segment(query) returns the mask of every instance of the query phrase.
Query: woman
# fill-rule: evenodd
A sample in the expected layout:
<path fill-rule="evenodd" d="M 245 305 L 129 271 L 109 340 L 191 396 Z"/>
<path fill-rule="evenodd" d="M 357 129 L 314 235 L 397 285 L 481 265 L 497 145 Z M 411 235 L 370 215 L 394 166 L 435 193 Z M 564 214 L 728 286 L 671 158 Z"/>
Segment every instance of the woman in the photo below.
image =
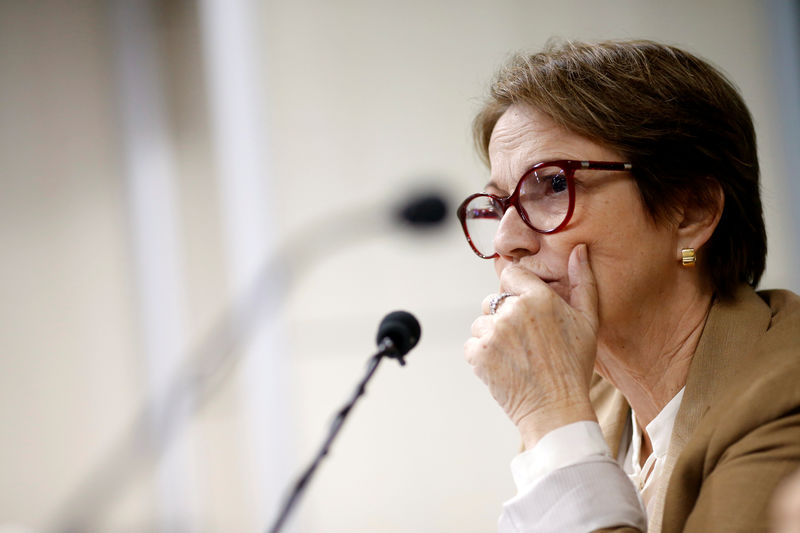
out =
<path fill-rule="evenodd" d="M 750 532 L 767 530 L 768 501 L 774 487 L 800 464 L 800 298 L 786 291 L 754 292 L 765 263 L 766 241 L 759 191 L 755 136 L 749 111 L 732 85 L 712 66 L 680 49 L 651 42 L 570 43 L 529 57 L 517 57 L 500 73 L 475 124 L 476 140 L 492 171 L 485 192 L 470 196 L 458 210 L 469 243 L 479 256 L 493 259 L 500 284 L 499 293 L 486 298 L 465 347 L 465 357 L 520 432 L 525 450 L 511 463 L 518 494 L 504 505 L 500 531 L 551 531 Z"/>

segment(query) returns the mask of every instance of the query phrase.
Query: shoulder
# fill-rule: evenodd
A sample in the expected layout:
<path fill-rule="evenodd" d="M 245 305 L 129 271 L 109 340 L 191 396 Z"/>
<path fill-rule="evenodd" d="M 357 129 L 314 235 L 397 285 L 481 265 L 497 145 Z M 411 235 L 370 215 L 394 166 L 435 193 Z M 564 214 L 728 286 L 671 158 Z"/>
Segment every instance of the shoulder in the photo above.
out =
<path fill-rule="evenodd" d="M 740 289 L 735 300 L 715 304 L 695 355 L 676 429 L 687 429 L 685 444 L 681 447 L 669 485 L 665 507 L 665 531 L 763 531 L 771 492 L 784 476 L 800 467 L 800 318 L 800 297 L 788 291 L 766 291 L 757 293 L 748 287 Z"/>
<path fill-rule="evenodd" d="M 726 353 L 717 353 L 718 365 L 732 365 L 735 370 L 728 381 L 721 387 L 727 394 L 720 395 L 720 402 L 725 403 L 734 401 L 740 408 L 744 408 L 743 402 L 752 401 L 756 396 L 765 399 L 756 406 L 761 412 L 774 410 L 775 415 L 786 409 L 791 409 L 800 404 L 800 347 L 800 296 L 786 290 L 754 291 L 750 290 L 765 307 L 758 316 L 745 314 L 739 318 L 749 319 L 746 323 L 738 322 L 735 336 L 741 339 L 739 346 L 731 345 Z"/>
<path fill-rule="evenodd" d="M 778 290 L 756 292 L 749 288 L 743 290 L 729 311 L 720 315 L 718 320 L 727 325 L 717 331 L 709 353 L 702 356 L 708 360 L 704 367 L 704 383 L 694 383 L 713 389 L 714 393 L 709 397 L 701 424 L 707 431 L 712 429 L 721 440 L 731 442 L 771 422 L 795 414 L 800 407 L 800 306 L 800 297 L 790 291 Z M 726 331 L 727 339 L 719 338 L 718 331 Z"/>
<path fill-rule="evenodd" d="M 745 359 L 750 364 L 745 364 L 743 370 L 753 372 L 757 370 L 770 376 L 770 381 L 790 381 L 791 389 L 800 392 L 800 387 L 796 386 L 800 379 L 800 296 L 786 290 L 771 290 L 769 291 L 760 291 L 756 294 L 769 308 L 769 320 L 766 330 L 761 334 L 757 334 L 757 340 L 753 347 L 751 357 Z"/>
<path fill-rule="evenodd" d="M 771 316 L 769 330 L 775 332 L 800 334 L 800 296 L 788 290 L 767 290 L 756 292 L 760 299 L 770 308 Z"/>
<path fill-rule="evenodd" d="M 700 344 L 695 355 L 697 359 L 709 358 L 714 360 L 705 366 L 724 372 L 729 369 L 734 369 L 726 378 L 732 378 L 742 371 L 759 368 L 763 371 L 768 371 L 781 360 L 779 355 L 787 351 L 796 353 L 800 348 L 800 296 L 786 290 L 755 291 L 749 287 L 740 287 L 733 299 L 714 303 L 711 310 Z M 800 357 L 795 361 L 785 361 L 800 364 Z M 736 379 L 725 379 L 732 384 Z M 712 375 L 706 375 L 706 379 L 713 379 Z"/>
<path fill-rule="evenodd" d="M 703 440 L 720 455 L 728 446 L 765 425 L 794 414 L 800 407 L 800 297 L 788 291 L 767 291 L 756 293 L 751 287 L 742 287 L 733 300 L 717 303 L 713 306 L 690 369 L 682 411 L 696 421 L 691 424 L 692 441 Z"/>

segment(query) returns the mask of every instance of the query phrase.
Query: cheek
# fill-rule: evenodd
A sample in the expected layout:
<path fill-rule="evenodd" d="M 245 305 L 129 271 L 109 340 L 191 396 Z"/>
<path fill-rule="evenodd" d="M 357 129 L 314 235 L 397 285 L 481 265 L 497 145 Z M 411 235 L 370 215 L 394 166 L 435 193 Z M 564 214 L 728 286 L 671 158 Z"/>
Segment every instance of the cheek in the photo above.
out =
<path fill-rule="evenodd" d="M 632 313 L 635 314 L 643 301 L 657 301 L 664 297 L 665 292 L 671 289 L 674 283 L 675 268 L 671 260 L 668 236 L 661 236 L 661 240 L 652 238 L 643 238 L 641 234 L 625 233 L 616 238 L 609 240 L 598 239 L 590 249 L 591 264 L 597 282 L 599 302 L 602 315 L 601 319 L 616 321 Z"/>
<path fill-rule="evenodd" d="M 664 275 L 665 251 L 664 243 L 651 239 L 643 239 L 641 235 L 626 232 L 617 234 L 611 233 L 607 238 L 599 238 L 588 244 L 592 267 L 598 280 L 609 283 L 620 289 L 625 289 L 625 283 L 635 284 L 637 280 L 641 280 Z M 629 286 L 629 290 L 636 287 Z"/>
<path fill-rule="evenodd" d="M 606 202 L 601 209 L 597 209 L 582 236 L 589 249 L 591 259 L 602 266 L 618 273 L 623 273 L 634 264 L 648 262 L 648 256 L 656 256 L 661 254 L 665 236 L 664 232 L 652 226 L 650 221 L 644 218 L 644 214 L 635 209 L 617 202 Z"/>

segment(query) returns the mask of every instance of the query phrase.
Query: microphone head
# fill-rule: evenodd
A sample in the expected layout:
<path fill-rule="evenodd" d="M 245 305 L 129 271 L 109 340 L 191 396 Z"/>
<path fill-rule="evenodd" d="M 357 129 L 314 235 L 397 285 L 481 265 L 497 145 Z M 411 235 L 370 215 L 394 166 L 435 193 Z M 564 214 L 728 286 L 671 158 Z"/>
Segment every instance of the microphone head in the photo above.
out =
<path fill-rule="evenodd" d="M 445 218 L 447 214 L 447 203 L 445 199 L 442 195 L 435 193 L 429 193 L 414 197 L 401 206 L 398 211 L 399 218 L 404 222 L 416 227 L 433 227 L 439 225 Z"/>
<path fill-rule="evenodd" d="M 396 357 L 402 357 L 416 345 L 419 340 L 421 333 L 421 328 L 419 323 L 413 315 L 405 311 L 394 311 L 384 317 L 379 326 L 377 336 L 377 343 L 380 344 L 387 337 L 391 340 L 397 351 Z"/>

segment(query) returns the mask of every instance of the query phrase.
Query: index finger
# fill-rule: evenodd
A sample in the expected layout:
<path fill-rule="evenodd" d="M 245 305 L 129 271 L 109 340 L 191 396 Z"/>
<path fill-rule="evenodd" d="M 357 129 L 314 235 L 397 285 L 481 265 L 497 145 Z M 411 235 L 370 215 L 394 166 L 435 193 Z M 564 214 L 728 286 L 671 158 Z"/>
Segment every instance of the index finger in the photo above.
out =
<path fill-rule="evenodd" d="M 510 265 L 505 268 L 501 274 L 500 279 L 500 288 L 501 292 L 511 292 L 509 293 L 520 295 L 535 289 L 547 288 L 546 283 L 540 278 L 528 270 L 518 265 Z"/>

